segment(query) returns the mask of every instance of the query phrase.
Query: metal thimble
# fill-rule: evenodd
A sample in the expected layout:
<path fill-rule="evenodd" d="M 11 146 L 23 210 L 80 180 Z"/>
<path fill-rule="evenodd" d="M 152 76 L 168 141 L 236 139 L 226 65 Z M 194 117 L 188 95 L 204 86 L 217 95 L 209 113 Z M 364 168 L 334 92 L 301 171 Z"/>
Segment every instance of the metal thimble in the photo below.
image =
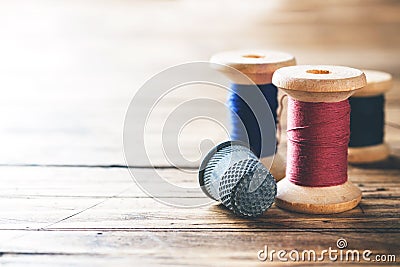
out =
<path fill-rule="evenodd" d="M 204 193 L 209 197 L 221 203 L 236 214 L 245 217 L 256 217 L 261 215 L 273 204 L 277 192 L 276 181 L 269 171 L 258 159 L 255 155 L 244 143 L 236 141 L 228 141 L 218 145 L 209 152 L 203 160 L 199 170 L 199 183 Z"/>

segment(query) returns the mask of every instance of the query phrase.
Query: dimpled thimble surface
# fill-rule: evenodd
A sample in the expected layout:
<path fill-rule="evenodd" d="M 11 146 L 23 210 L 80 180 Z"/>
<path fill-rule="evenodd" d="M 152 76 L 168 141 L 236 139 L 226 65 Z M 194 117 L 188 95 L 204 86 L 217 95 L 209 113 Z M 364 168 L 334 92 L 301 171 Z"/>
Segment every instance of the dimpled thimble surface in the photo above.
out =
<path fill-rule="evenodd" d="M 247 217 L 254 217 L 262 215 L 273 203 L 277 192 L 276 183 L 274 178 L 269 171 L 258 159 L 254 154 L 247 146 L 240 142 L 232 141 L 228 141 L 219 145 L 210 151 L 204 159 L 200 167 L 199 174 L 199 179 L 200 185 L 204 193 L 211 198 L 222 203 L 226 207 L 231 210 L 237 215 Z"/>

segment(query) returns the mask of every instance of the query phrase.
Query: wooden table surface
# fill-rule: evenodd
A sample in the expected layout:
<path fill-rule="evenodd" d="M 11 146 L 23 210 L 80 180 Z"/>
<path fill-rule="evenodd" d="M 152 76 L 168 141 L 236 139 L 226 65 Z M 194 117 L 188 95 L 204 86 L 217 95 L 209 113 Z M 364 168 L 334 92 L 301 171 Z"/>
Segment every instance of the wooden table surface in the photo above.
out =
<path fill-rule="evenodd" d="M 256 253 L 266 245 L 274 249 L 314 249 L 318 251 L 336 246 L 337 239 L 346 238 L 349 249 L 371 250 L 376 254 L 395 254 L 399 263 L 400 233 L 400 15 L 400 4 L 396 1 L 277 1 L 255 1 L 250 4 L 242 1 L 126 1 L 78 1 L 19 0 L 0 2 L 0 86 L 2 93 L 0 100 L 0 263 L 6 266 L 93 266 L 183 266 L 260 266 L 284 264 L 278 261 L 260 263 Z M 253 47 L 281 50 L 293 53 L 300 64 L 336 64 L 387 71 L 394 75 L 396 85 L 387 95 L 385 128 L 387 141 L 392 149 L 392 156 L 385 162 L 369 166 L 349 166 L 349 178 L 363 190 L 363 199 L 358 207 L 350 211 L 333 215 L 309 215 L 293 213 L 273 207 L 260 218 L 251 220 L 237 218 L 217 204 L 194 208 L 178 208 L 161 204 L 141 191 L 130 175 L 124 160 L 122 136 L 125 113 L 134 94 L 147 79 L 167 67 L 184 62 L 208 59 L 211 54 L 222 50 Z M 196 160 L 189 164 L 177 160 L 175 165 L 188 168 L 186 173 L 163 158 L 160 148 L 161 129 L 156 125 L 150 129 L 148 151 L 153 160 L 153 167 L 138 157 L 132 167 L 143 176 L 151 176 L 154 165 L 163 176 L 180 185 L 197 186 Z M 200 123 L 191 127 L 180 141 L 183 154 L 192 159 L 199 159 L 198 146 L 203 138 L 218 142 L 227 138 L 221 131 Z M 225 101 L 226 94 L 199 87 L 186 94 L 171 96 L 160 107 L 161 113 L 169 113 L 173 105 L 181 101 L 206 95 L 220 101 Z M 215 108 L 215 118 L 227 122 L 226 114 Z M 170 199 L 202 197 L 171 195 Z M 285 155 L 285 136 L 279 152 Z"/>

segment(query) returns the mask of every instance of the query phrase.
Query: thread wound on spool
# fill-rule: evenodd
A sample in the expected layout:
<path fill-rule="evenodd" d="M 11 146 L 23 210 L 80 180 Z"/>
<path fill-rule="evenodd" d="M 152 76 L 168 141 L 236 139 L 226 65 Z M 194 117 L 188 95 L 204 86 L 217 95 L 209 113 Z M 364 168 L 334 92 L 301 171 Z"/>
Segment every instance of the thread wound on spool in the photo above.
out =
<path fill-rule="evenodd" d="M 361 147 L 377 145 L 383 143 L 384 135 L 384 104 L 385 100 L 384 95 L 377 95 L 379 96 L 367 97 L 353 97 L 349 100 L 351 107 L 350 139 L 349 147 Z"/>
<path fill-rule="evenodd" d="M 347 180 L 347 151 L 350 133 L 349 129 L 350 121 L 350 106 L 348 100 L 327 103 L 323 102 L 304 102 L 288 97 L 288 124 L 287 128 L 288 148 L 288 155 L 286 176 L 292 183 L 303 186 L 322 187 L 344 184 Z"/>
<path fill-rule="evenodd" d="M 262 147 L 270 147 L 268 144 L 268 140 L 262 140 L 261 129 L 254 113 L 254 105 L 260 102 L 255 98 L 259 97 L 259 94 L 254 94 L 255 86 L 253 85 L 246 85 L 232 84 L 231 87 L 232 93 L 228 101 L 229 106 L 232 112 L 231 121 L 232 126 L 231 139 L 241 141 L 245 143 L 249 143 L 250 147 L 257 157 L 267 157 L 273 155 L 276 151 L 262 150 Z M 277 109 L 278 105 L 277 92 L 277 87 L 272 84 L 265 84 L 263 85 L 257 85 L 257 86 L 266 100 L 272 113 L 275 124 L 275 128 L 277 123 Z M 244 96 L 246 102 L 242 99 L 239 95 Z M 269 107 L 265 107 L 267 113 Z M 243 123 L 244 127 L 241 127 Z"/>

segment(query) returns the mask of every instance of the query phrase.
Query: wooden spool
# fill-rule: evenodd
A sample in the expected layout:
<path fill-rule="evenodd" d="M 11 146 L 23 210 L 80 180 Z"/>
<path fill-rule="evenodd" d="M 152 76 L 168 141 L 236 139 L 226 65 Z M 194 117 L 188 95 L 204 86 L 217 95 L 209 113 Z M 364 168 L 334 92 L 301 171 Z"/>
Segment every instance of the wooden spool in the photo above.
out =
<path fill-rule="evenodd" d="M 263 50 L 238 50 L 219 53 L 211 57 L 210 62 L 217 64 L 213 66 L 226 75 L 233 83 L 246 85 L 253 84 L 259 85 L 272 83 L 272 75 L 277 69 L 288 66 L 292 66 L 296 64 L 295 57 L 287 53 L 275 51 Z M 270 171 L 276 180 L 282 179 L 285 175 L 286 164 L 284 158 L 277 153 L 274 156 L 261 158 L 260 160 Z M 232 70 L 232 68 L 237 70 L 246 75 L 248 79 Z"/>
<path fill-rule="evenodd" d="M 297 100 L 305 102 L 337 102 L 345 100 L 349 97 L 357 90 L 366 85 L 366 78 L 362 71 L 351 68 L 339 66 L 304 65 L 300 66 L 285 67 L 275 72 L 272 82 L 291 97 Z M 298 212 L 313 214 L 328 214 L 337 213 L 349 210 L 357 206 L 361 199 L 361 190 L 349 181 L 341 185 L 322 187 L 301 186 L 293 183 L 285 178 L 278 183 L 278 191 L 276 203 L 279 207 Z"/>
<path fill-rule="evenodd" d="M 378 71 L 368 70 L 363 70 L 366 76 L 367 84 L 364 88 L 356 91 L 352 96 L 352 98 L 360 97 L 369 97 L 381 95 L 388 91 L 393 85 L 392 76 L 388 73 Z M 359 164 L 376 162 L 384 160 L 388 158 L 390 154 L 390 149 L 387 143 L 383 142 L 384 143 L 376 145 L 361 147 L 349 147 L 348 152 L 348 159 L 349 163 Z"/>

